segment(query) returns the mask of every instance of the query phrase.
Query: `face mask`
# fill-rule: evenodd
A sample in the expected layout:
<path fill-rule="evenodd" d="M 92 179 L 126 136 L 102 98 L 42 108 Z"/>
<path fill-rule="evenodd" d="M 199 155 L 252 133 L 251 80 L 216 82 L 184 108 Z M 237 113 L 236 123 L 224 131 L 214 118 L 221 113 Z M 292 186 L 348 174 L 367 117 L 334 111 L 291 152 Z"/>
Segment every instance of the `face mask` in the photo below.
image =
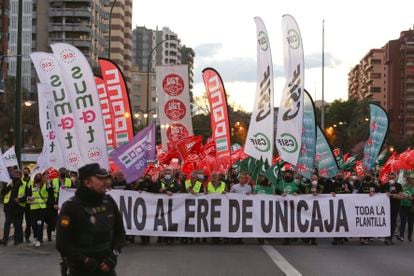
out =
<path fill-rule="evenodd" d="M 317 180 L 313 180 L 311 183 L 313 184 L 311 185 L 317 185 L 318 183 L 318 181 Z"/>
<path fill-rule="evenodd" d="M 300 183 L 300 179 L 295 179 L 294 182 L 296 183 Z"/>
<path fill-rule="evenodd" d="M 30 177 L 29 176 L 29 174 L 25 173 L 24 176 L 26 178 Z"/>
<path fill-rule="evenodd" d="M 164 177 L 166 180 L 170 180 L 171 179 L 171 175 L 165 175 L 165 177 Z"/>
<path fill-rule="evenodd" d="M 351 178 L 353 179 L 351 180 L 357 180 L 358 177 L 355 175 L 354 174 Z"/>
<path fill-rule="evenodd" d="M 390 185 L 391 184 L 394 184 L 395 182 L 395 180 L 389 180 Z"/>
<path fill-rule="evenodd" d="M 204 180 L 204 175 L 200 174 L 197 175 L 197 176 L 199 180 Z"/>
<path fill-rule="evenodd" d="M 76 177 L 71 177 L 72 182 L 76 182 Z"/>

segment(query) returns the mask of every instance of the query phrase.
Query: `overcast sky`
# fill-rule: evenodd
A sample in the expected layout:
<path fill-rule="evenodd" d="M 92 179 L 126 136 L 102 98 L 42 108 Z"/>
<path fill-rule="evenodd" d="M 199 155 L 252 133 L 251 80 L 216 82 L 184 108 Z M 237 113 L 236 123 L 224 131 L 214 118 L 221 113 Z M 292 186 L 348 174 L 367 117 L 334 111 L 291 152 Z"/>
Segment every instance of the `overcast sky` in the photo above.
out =
<path fill-rule="evenodd" d="M 330 102 L 336 99 L 347 99 L 347 74 L 363 57 L 371 48 L 381 48 L 390 40 L 398 38 L 401 31 L 414 28 L 414 1 L 392 0 L 394 1 L 349 0 L 345 1 L 299 0 L 282 1 L 260 0 L 228 0 L 190 1 L 178 0 L 172 1 L 159 0 L 155 1 L 133 1 L 133 26 L 145 26 L 152 29 L 168 27 L 179 36 L 183 44 L 194 49 L 196 53 L 195 64 L 195 85 L 194 92 L 197 96 L 205 90 L 201 78 L 201 70 L 206 67 L 213 67 L 221 74 L 227 91 L 232 99 L 249 111 L 252 109 L 256 87 L 256 39 L 254 17 L 260 16 L 266 25 L 271 45 L 273 59 L 275 80 L 275 106 L 279 105 L 280 95 L 285 82 L 283 72 L 283 55 L 281 25 L 282 14 L 292 14 L 298 23 L 303 40 L 306 70 L 305 75 L 305 86 L 314 98 L 321 99 L 322 79 L 321 74 L 322 20 L 325 19 L 325 100 Z"/>

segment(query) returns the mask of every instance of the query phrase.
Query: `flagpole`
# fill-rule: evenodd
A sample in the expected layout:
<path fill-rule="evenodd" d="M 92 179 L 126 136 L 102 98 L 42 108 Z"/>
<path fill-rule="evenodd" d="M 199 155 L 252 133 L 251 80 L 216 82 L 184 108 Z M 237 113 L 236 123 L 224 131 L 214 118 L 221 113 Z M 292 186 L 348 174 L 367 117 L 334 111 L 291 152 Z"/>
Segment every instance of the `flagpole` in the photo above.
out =
<path fill-rule="evenodd" d="M 324 130 L 325 122 L 325 111 L 324 92 L 324 65 L 325 61 L 324 54 L 324 20 L 323 18 L 322 25 L 322 95 L 321 114 L 321 126 L 322 130 Z"/>

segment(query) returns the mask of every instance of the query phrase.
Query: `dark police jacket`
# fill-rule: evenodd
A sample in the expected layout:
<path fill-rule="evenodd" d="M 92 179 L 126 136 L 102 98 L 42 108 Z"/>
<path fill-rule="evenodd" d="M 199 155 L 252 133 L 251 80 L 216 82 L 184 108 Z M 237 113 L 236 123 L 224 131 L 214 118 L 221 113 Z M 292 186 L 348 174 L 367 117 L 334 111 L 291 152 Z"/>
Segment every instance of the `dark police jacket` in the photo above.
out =
<path fill-rule="evenodd" d="M 64 203 L 60 211 L 57 226 L 56 246 L 61 255 L 68 260 L 68 265 L 76 270 L 83 270 L 86 257 L 94 258 L 99 264 L 107 257 L 113 254 L 113 250 L 119 251 L 125 245 L 125 233 L 123 225 L 122 218 L 114 200 L 108 195 L 100 195 L 89 189 L 81 185 L 77 190 L 74 197 Z"/>

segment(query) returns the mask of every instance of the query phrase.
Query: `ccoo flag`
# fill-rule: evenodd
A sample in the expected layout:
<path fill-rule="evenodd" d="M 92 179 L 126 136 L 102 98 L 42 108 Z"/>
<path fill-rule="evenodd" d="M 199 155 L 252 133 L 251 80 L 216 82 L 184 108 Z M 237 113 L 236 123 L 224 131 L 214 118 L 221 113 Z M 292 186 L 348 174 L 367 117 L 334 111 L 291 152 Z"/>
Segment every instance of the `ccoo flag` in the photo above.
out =
<path fill-rule="evenodd" d="M 284 53 L 284 63 L 286 83 L 282 93 L 278 114 L 276 144 L 280 157 L 295 166 L 297 163 L 301 147 L 304 93 L 304 60 L 302 40 L 300 34 L 298 26 L 294 18 L 290 15 L 284 15 L 282 21 Z"/>
<path fill-rule="evenodd" d="M 124 173 L 125 177 L 127 183 L 131 183 L 137 180 L 144 172 L 147 165 L 147 161 L 152 160 L 150 161 L 155 161 L 155 135 L 156 129 L 154 123 L 142 130 L 127 144 L 122 145 L 113 151 L 112 151 L 110 155 L 113 160 L 120 169 Z"/>
<path fill-rule="evenodd" d="M 224 86 L 221 78 L 217 71 L 212 68 L 205 68 L 202 72 L 203 81 L 206 88 L 210 109 L 210 113 L 212 133 L 212 137 L 216 146 L 216 161 L 231 166 L 231 150 L 228 114 L 227 104 L 227 100 Z"/>
<path fill-rule="evenodd" d="M 374 103 L 370 103 L 370 136 L 364 148 L 364 161 L 363 163 L 365 171 L 369 171 L 374 167 L 376 159 L 378 156 L 385 140 L 386 135 L 388 130 L 389 122 L 387 112 L 380 106 Z"/>
<path fill-rule="evenodd" d="M 254 106 L 246 139 L 245 149 L 245 153 L 253 157 L 258 160 L 262 159 L 270 165 L 271 165 L 273 153 L 273 143 L 274 137 L 273 128 L 268 126 L 273 126 L 274 114 L 274 100 L 273 69 L 270 45 L 265 25 L 260 17 L 255 17 L 257 42 L 257 85 Z"/>

